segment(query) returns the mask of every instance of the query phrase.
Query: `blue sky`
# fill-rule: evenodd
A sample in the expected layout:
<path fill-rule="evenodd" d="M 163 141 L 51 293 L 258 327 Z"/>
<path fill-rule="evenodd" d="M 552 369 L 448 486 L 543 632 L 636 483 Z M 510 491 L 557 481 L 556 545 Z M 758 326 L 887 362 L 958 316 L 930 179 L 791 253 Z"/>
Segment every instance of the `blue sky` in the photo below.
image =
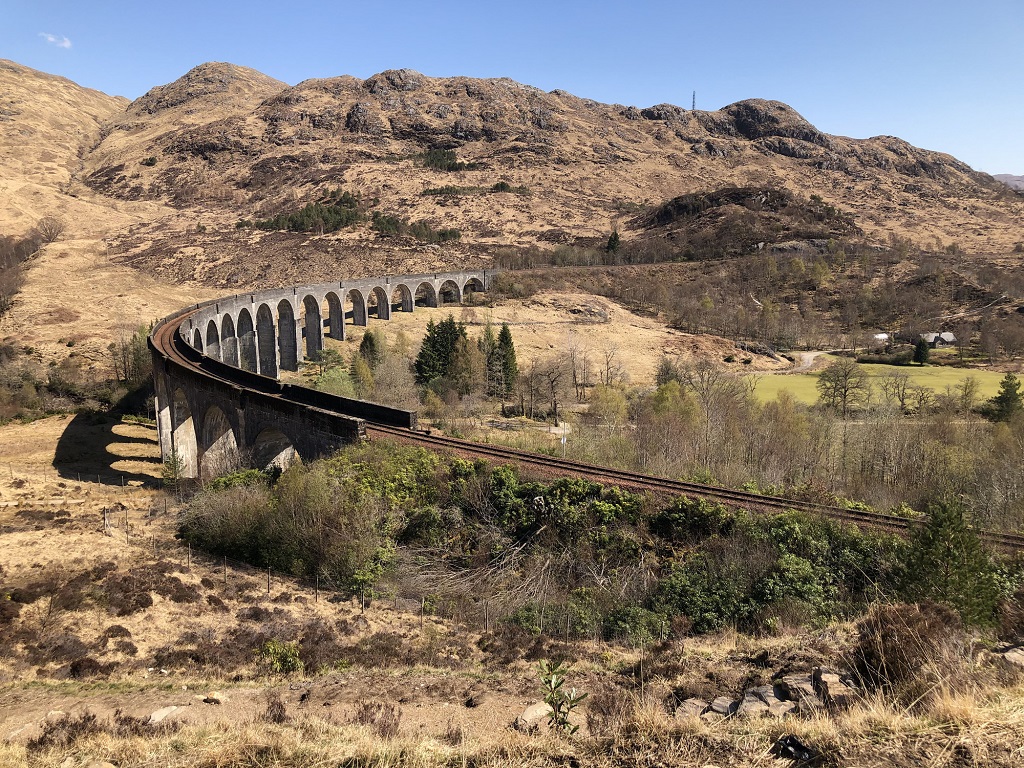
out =
<path fill-rule="evenodd" d="M 435 76 L 507 77 L 548 90 L 558 88 L 599 101 L 640 106 L 669 102 L 689 107 L 695 89 L 698 109 L 714 109 L 747 97 L 783 100 L 827 133 L 859 137 L 891 133 L 922 147 L 947 152 L 986 172 L 1024 174 L 1024 0 L 774 0 L 583 2 L 572 0 L 501 2 L 446 0 L 440 2 L 309 0 L 300 3 L 118 0 L 0 0 L 0 56 L 105 92 L 134 98 L 206 61 L 225 61 L 257 69 L 292 85 L 306 78 L 350 74 L 363 78 L 385 69 L 407 67 Z"/>

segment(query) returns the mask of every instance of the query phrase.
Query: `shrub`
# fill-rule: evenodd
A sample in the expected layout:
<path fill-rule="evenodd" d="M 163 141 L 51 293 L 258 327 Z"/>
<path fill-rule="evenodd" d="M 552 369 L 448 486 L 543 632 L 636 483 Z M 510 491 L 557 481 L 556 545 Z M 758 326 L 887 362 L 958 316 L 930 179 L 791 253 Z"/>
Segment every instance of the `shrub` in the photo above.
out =
<path fill-rule="evenodd" d="M 425 167 L 446 172 L 453 172 L 467 170 L 474 170 L 480 167 L 480 163 L 470 163 L 460 162 L 457 158 L 456 151 L 448 149 L 432 149 L 427 151 L 420 156 L 424 166 Z"/>
<path fill-rule="evenodd" d="M 398 735 L 402 714 L 401 708 L 389 702 L 377 701 L 363 701 L 357 708 L 352 721 L 357 724 L 369 726 L 382 738 L 390 739 Z"/>
<path fill-rule="evenodd" d="M 735 513 L 719 503 L 702 498 L 693 499 L 683 496 L 675 499 L 667 509 L 661 511 L 651 522 L 651 532 L 672 541 L 683 541 L 727 534 L 733 529 L 736 519 Z"/>
<path fill-rule="evenodd" d="M 955 611 L 946 606 L 930 602 L 918 604 L 879 605 L 857 623 L 858 639 L 850 653 L 850 665 L 864 686 L 869 689 L 882 691 L 903 705 L 911 705 L 922 702 L 943 685 L 949 685 L 964 674 L 968 651 L 963 625 Z"/>
<path fill-rule="evenodd" d="M 549 724 L 552 729 L 571 735 L 578 730 L 579 726 L 571 723 L 570 718 L 571 714 L 580 703 L 587 698 L 587 693 L 578 693 L 574 687 L 568 692 L 562 689 L 565 681 L 565 671 L 560 662 L 552 663 L 542 659 L 538 666 L 538 670 L 544 702 L 548 704 L 552 710 L 549 716 Z"/>
<path fill-rule="evenodd" d="M 256 653 L 256 662 L 269 673 L 280 674 L 286 674 L 303 671 L 303 663 L 300 657 L 299 646 L 297 642 L 284 642 L 276 640 L 268 640 Z"/>

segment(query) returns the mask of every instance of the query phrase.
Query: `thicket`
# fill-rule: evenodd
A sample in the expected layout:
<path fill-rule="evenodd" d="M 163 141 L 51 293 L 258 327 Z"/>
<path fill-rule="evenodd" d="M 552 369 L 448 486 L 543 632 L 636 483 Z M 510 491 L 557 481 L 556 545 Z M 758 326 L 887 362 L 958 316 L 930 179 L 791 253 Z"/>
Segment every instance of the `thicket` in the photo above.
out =
<path fill-rule="evenodd" d="M 424 167 L 446 172 L 454 172 L 468 170 L 475 170 L 481 167 L 479 163 L 466 163 L 458 160 L 456 151 L 448 149 L 432 149 L 423 153 L 420 157 Z"/>
<path fill-rule="evenodd" d="M 785 626 L 817 626 L 829 620 L 857 616 L 875 600 L 931 600 L 947 604 L 969 625 L 990 625 L 998 619 L 998 598 L 1012 594 L 1020 577 L 1014 569 L 995 562 L 960 518 L 933 509 L 924 533 L 909 540 L 856 529 L 794 512 L 757 516 L 702 500 L 680 498 L 668 504 L 576 477 L 542 483 L 522 478 L 514 468 L 439 456 L 417 449 L 377 443 L 346 449 L 327 460 L 288 469 L 277 481 L 206 491 L 195 498 L 181 520 L 181 535 L 208 551 L 275 568 L 346 589 L 428 595 L 431 601 L 487 602 L 502 609 L 507 626 L 579 637 L 605 636 L 652 640 L 674 627 L 700 633 L 731 626 L 750 632 L 774 632 Z M 948 578 L 935 576 L 937 563 Z"/>
<path fill-rule="evenodd" d="M 410 236 L 424 242 L 435 243 L 458 241 L 461 237 L 461 232 L 457 229 L 451 228 L 435 229 L 425 222 L 409 222 L 402 218 L 374 211 L 371 223 L 372 229 L 385 236 Z"/>
<path fill-rule="evenodd" d="M 315 232 L 321 234 L 337 231 L 360 221 L 359 197 L 349 192 L 335 189 L 330 191 L 321 201 L 308 204 L 298 211 L 280 214 L 274 217 L 253 222 L 242 220 L 236 226 L 243 228 L 250 226 L 263 230 L 284 230 L 296 232 Z"/>

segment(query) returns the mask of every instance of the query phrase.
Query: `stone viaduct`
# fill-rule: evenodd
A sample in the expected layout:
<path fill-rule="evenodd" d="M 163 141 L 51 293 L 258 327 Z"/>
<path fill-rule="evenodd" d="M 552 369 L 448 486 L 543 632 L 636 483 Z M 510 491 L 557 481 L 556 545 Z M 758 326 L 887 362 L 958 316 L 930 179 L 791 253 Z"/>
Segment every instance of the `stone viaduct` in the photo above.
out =
<path fill-rule="evenodd" d="M 324 335 L 344 341 L 349 325 L 367 326 L 371 320 L 388 321 L 394 312 L 413 312 L 417 306 L 437 307 L 462 302 L 474 292 L 487 290 L 494 271 L 478 270 L 436 274 L 377 277 L 240 294 L 189 307 L 159 322 L 149 339 L 153 359 L 159 437 L 163 462 L 174 460 L 180 477 L 209 478 L 241 464 L 259 467 L 287 464 L 296 454 L 307 461 L 360 438 L 365 420 L 415 429 L 416 413 L 332 395 L 279 381 L 280 371 L 297 371 L 303 358 L 311 358 L 324 348 Z"/>

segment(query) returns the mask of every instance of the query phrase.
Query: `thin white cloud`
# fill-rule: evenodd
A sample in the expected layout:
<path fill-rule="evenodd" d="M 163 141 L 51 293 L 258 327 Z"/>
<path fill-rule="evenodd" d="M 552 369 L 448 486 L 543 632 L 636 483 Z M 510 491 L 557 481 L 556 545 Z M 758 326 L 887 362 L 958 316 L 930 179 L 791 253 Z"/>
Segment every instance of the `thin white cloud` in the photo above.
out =
<path fill-rule="evenodd" d="M 38 35 L 49 43 L 54 45 L 59 48 L 70 49 L 72 46 L 70 39 L 65 36 L 54 35 L 49 33 L 40 33 Z"/>

